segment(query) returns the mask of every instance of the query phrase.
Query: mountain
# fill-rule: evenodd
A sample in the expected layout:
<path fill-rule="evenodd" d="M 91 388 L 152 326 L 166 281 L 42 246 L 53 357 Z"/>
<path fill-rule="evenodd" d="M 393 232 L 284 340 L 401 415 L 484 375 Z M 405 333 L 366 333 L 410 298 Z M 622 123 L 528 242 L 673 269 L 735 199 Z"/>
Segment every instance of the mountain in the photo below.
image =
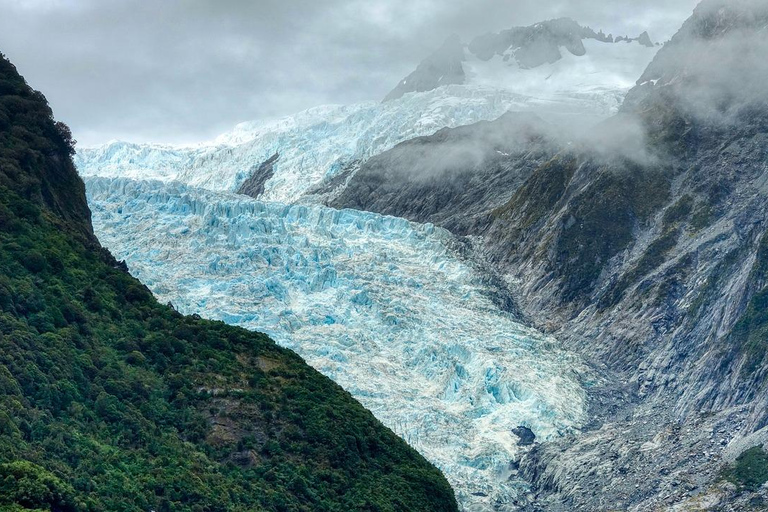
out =
<path fill-rule="evenodd" d="M 422 69 L 425 87 L 436 77 L 437 88 L 366 106 L 325 108 L 269 123 L 243 125 L 215 143 L 190 149 L 115 143 L 83 153 L 77 162 L 87 181 L 97 232 L 162 297 L 187 310 L 251 327 L 268 324 L 270 333 L 333 377 L 445 471 L 464 507 L 473 510 L 758 510 L 765 508 L 768 473 L 766 395 L 766 250 L 768 239 L 766 157 L 766 4 L 756 0 L 705 0 L 672 40 L 656 53 L 645 34 L 630 43 L 597 33 L 588 37 L 569 22 L 529 31 L 534 44 L 518 57 L 500 35 L 480 39 L 475 54 L 462 46 L 464 83 L 440 84 L 439 66 L 458 62 L 455 38 Z M 591 123 L 598 102 L 612 115 Z M 620 69 L 617 81 L 590 70 Z M 255 198 L 233 195 L 242 183 Z M 577 113 L 566 123 L 552 112 Z M 629 54 L 655 56 L 650 64 Z"/>
<path fill-rule="evenodd" d="M 475 38 L 468 44 L 462 44 L 458 36 L 451 36 L 440 49 L 420 63 L 416 70 L 401 81 L 385 98 L 385 102 L 395 100 L 409 93 L 429 91 L 448 84 L 488 85 L 536 97 L 541 95 L 533 90 L 544 86 L 548 94 L 565 91 L 574 92 L 587 86 L 592 88 L 627 87 L 626 80 L 634 80 L 641 70 L 636 68 L 633 74 L 631 66 L 638 61 L 642 67 L 645 55 L 654 56 L 655 46 L 647 32 L 636 38 L 621 37 L 614 40 L 613 36 L 587 29 L 568 17 L 546 21 L 527 27 L 517 27 L 497 33 L 490 33 Z"/>
<path fill-rule="evenodd" d="M 508 111 L 531 112 L 562 129 L 580 132 L 616 113 L 625 95 L 656 53 L 657 47 L 648 48 L 636 42 L 608 43 L 608 36 L 601 36 L 570 21 L 563 23 L 580 34 L 593 34 L 593 38 L 577 41 L 587 53 L 579 57 L 569 53 L 557 61 L 530 69 L 513 66 L 500 55 L 484 60 L 475 57 L 463 60 L 461 71 L 455 66 L 458 52 L 468 52 L 454 37 L 421 67 L 442 69 L 424 74 L 430 90 L 405 95 L 383 103 L 371 102 L 345 106 L 335 105 L 318 107 L 277 120 L 242 123 L 232 131 L 208 143 L 182 147 L 157 144 L 138 144 L 116 141 L 99 147 L 80 149 L 74 160 L 82 176 L 118 177 L 175 181 L 216 191 L 238 191 L 249 179 L 258 186 L 246 188 L 256 199 L 289 203 L 300 201 L 317 203 L 316 189 L 343 182 L 357 171 L 360 164 L 402 142 L 422 136 L 429 136 L 440 130 L 498 118 Z M 462 72 L 469 78 L 464 81 L 457 79 Z M 280 159 L 271 162 L 277 153 Z"/>
<path fill-rule="evenodd" d="M 524 319 L 549 332 L 604 373 L 605 381 L 589 390 L 591 423 L 571 438 L 542 445 L 520 463 L 537 490 L 530 510 L 749 510 L 765 508 L 765 490 L 758 490 L 768 475 L 766 393 L 766 318 L 767 168 L 768 98 L 762 85 L 768 74 L 765 58 L 768 4 L 752 0 L 704 0 L 674 38 L 663 47 L 629 94 L 619 114 L 582 137 L 551 135 L 495 157 L 485 150 L 483 164 L 466 166 L 466 177 L 452 167 L 432 168 L 426 180 L 417 173 L 421 161 L 441 163 L 446 140 L 471 140 L 489 129 L 483 123 L 404 143 L 366 162 L 329 204 L 372 210 L 446 226 L 468 236 L 479 255 L 509 283 Z M 420 149 L 411 173 L 398 181 L 387 178 L 414 146 Z M 496 191 L 483 180 L 504 181 Z M 393 162 L 386 169 L 376 162 Z M 558 148 L 547 154 L 546 144 Z"/>
<path fill-rule="evenodd" d="M 170 306 L 163 306 L 94 237 L 83 185 L 72 164 L 73 142 L 67 126 L 55 122 L 44 96 L 30 88 L 5 57 L 0 58 L 0 370 L 0 508 L 4 510 L 88 511 L 92 510 L 458 510 L 452 491 L 442 474 L 371 415 L 344 390 L 306 365 L 296 354 L 278 346 L 265 335 L 178 313 Z"/>

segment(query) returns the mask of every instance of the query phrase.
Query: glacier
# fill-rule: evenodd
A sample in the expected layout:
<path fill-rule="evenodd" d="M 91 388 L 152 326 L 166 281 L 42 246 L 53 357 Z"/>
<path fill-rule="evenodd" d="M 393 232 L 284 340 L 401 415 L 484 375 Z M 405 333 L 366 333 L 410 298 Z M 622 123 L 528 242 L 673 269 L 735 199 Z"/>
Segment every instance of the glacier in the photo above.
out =
<path fill-rule="evenodd" d="M 511 462 L 519 458 L 517 439 L 511 430 L 520 425 L 531 428 L 541 441 L 576 430 L 585 418 L 585 394 L 580 384 L 586 371 L 574 356 L 558 348 L 557 341 L 521 324 L 496 306 L 481 274 L 458 254 L 453 236 L 446 230 L 372 213 L 260 201 L 231 193 L 208 191 L 180 183 L 92 177 L 85 180 L 95 228 L 102 243 L 163 301 L 169 301 L 179 310 L 270 334 L 277 342 L 298 352 L 307 362 L 340 384 L 382 421 L 445 472 L 465 510 L 489 510 L 513 500 L 527 489 L 523 480 L 515 477 Z"/>

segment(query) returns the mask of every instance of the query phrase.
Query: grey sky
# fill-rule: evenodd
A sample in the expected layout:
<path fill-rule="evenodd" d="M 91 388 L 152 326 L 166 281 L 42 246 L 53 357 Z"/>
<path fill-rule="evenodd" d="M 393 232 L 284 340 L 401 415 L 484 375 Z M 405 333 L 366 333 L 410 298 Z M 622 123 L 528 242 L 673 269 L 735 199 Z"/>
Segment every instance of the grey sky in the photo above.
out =
<path fill-rule="evenodd" d="M 616 34 L 636 35 L 647 29 L 655 40 L 667 40 L 691 13 L 697 0 L 389 0 L 0 0 L 0 47 L 32 85 L 46 93 L 58 118 L 69 123 L 80 143 L 93 144 L 116 138 L 135 141 L 190 142 L 214 137 L 241 121 L 286 115 L 315 105 L 380 99 L 451 33 L 459 33 L 466 41 L 475 35 L 567 15 L 584 24 Z"/>

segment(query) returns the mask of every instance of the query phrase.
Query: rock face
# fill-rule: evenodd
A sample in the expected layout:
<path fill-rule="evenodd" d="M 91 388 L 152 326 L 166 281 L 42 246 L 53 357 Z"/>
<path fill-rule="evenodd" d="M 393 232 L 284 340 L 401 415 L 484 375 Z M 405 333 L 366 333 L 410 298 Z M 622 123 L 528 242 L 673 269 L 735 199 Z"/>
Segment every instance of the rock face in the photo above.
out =
<path fill-rule="evenodd" d="M 691 494 L 729 495 L 714 484 L 726 459 L 723 446 L 742 446 L 741 439 L 766 425 L 768 321 L 765 311 L 768 283 L 768 98 L 765 91 L 767 6 L 763 1 L 703 1 L 677 35 L 660 52 L 628 96 L 620 115 L 599 126 L 590 136 L 528 161 L 529 153 L 519 149 L 471 174 L 507 167 L 516 176 L 504 178 L 505 188 L 479 195 L 472 177 L 461 177 L 454 196 L 443 192 L 451 187 L 445 183 L 426 189 L 413 178 L 380 185 L 382 196 L 369 186 L 377 182 L 375 166 L 363 167 L 334 205 L 349 204 L 445 225 L 471 235 L 478 250 L 517 290 L 523 314 L 539 327 L 550 330 L 602 370 L 605 379 L 592 387 L 592 424 L 566 442 L 536 446 L 521 463 L 521 470 L 538 488 L 527 505 L 531 510 L 654 510 L 670 505 L 692 506 Z M 456 222 L 461 212 L 446 213 L 434 206 L 436 196 L 443 204 L 461 205 L 467 218 L 483 220 Z M 378 158 L 397 163 L 399 147 Z M 431 141 L 438 162 L 442 141 Z M 422 138 L 421 159 L 430 151 Z M 461 204 L 462 198 L 482 198 Z"/>
<path fill-rule="evenodd" d="M 652 47 L 655 45 L 654 44 L 650 37 L 649 32 L 645 31 L 638 37 L 637 41 L 642 45 L 648 47 Z"/>
<path fill-rule="evenodd" d="M 580 26 L 577 22 L 568 17 L 535 24 L 529 27 L 518 27 L 495 34 L 489 34 L 475 38 L 468 47 L 472 53 L 482 60 L 489 60 L 495 55 L 511 55 L 524 68 L 532 68 L 547 63 L 553 63 L 561 58 L 560 47 L 564 48 L 572 54 L 578 56 L 583 56 L 587 52 L 581 39 L 588 38 L 596 38 L 596 34 L 590 30 Z"/>
<path fill-rule="evenodd" d="M 530 428 L 523 426 L 519 426 L 512 430 L 513 433 L 519 437 L 518 446 L 530 446 L 534 444 L 536 437 L 532 430 Z"/>
<path fill-rule="evenodd" d="M 256 199 L 260 197 L 264 193 L 265 187 L 265 183 L 274 176 L 275 168 L 280 156 L 279 153 L 276 153 L 260 165 L 252 170 L 249 176 L 240 186 L 237 191 L 238 194 L 246 195 Z"/>
<path fill-rule="evenodd" d="M 455 84 L 463 84 L 465 80 L 465 74 L 462 65 L 464 58 L 464 51 L 463 46 L 458 35 L 453 35 L 447 39 L 440 49 L 419 64 L 416 70 L 398 84 L 385 98 L 385 102 L 399 98 L 410 92 L 423 92 L 432 90 L 444 85 Z"/>

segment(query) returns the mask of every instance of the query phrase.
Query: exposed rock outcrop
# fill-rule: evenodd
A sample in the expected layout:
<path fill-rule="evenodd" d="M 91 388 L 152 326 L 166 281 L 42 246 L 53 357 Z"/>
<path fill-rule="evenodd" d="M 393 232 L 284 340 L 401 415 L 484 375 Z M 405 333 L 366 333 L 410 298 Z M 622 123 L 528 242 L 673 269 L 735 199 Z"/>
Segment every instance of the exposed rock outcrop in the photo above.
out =
<path fill-rule="evenodd" d="M 658 55 L 628 96 L 621 113 L 584 138 L 532 156 L 523 148 L 469 171 L 470 177 L 456 178 L 455 194 L 447 194 L 449 179 L 425 189 L 412 178 L 379 186 L 382 193 L 364 187 L 377 183 L 374 165 L 362 168 L 336 202 L 437 223 L 471 237 L 479 254 L 508 279 L 526 317 L 590 359 L 604 380 L 592 384 L 592 422 L 578 436 L 556 444 L 540 444 L 519 465 L 536 491 L 522 507 L 534 510 L 656 510 L 690 502 L 693 494 L 711 492 L 735 504 L 727 510 L 741 510 L 748 502 L 716 487 L 729 447 L 767 424 L 768 322 L 765 307 L 768 290 L 768 99 L 763 85 L 768 77 L 765 58 L 768 5 L 754 0 L 706 0 Z M 434 148 L 434 161 L 439 161 L 440 142 L 421 139 L 422 156 Z M 377 159 L 396 163 L 404 149 L 397 148 Z M 502 186 L 485 189 L 474 181 L 489 176 Z M 449 206 L 450 214 L 433 206 L 435 196 Z M 488 39 L 488 52 L 497 51 Z"/>
<path fill-rule="evenodd" d="M 257 200 L 264 192 L 266 182 L 274 175 L 275 167 L 280 157 L 279 153 L 275 153 L 274 155 L 258 166 L 253 168 L 247 179 L 241 184 L 236 193 L 249 196 Z"/>

